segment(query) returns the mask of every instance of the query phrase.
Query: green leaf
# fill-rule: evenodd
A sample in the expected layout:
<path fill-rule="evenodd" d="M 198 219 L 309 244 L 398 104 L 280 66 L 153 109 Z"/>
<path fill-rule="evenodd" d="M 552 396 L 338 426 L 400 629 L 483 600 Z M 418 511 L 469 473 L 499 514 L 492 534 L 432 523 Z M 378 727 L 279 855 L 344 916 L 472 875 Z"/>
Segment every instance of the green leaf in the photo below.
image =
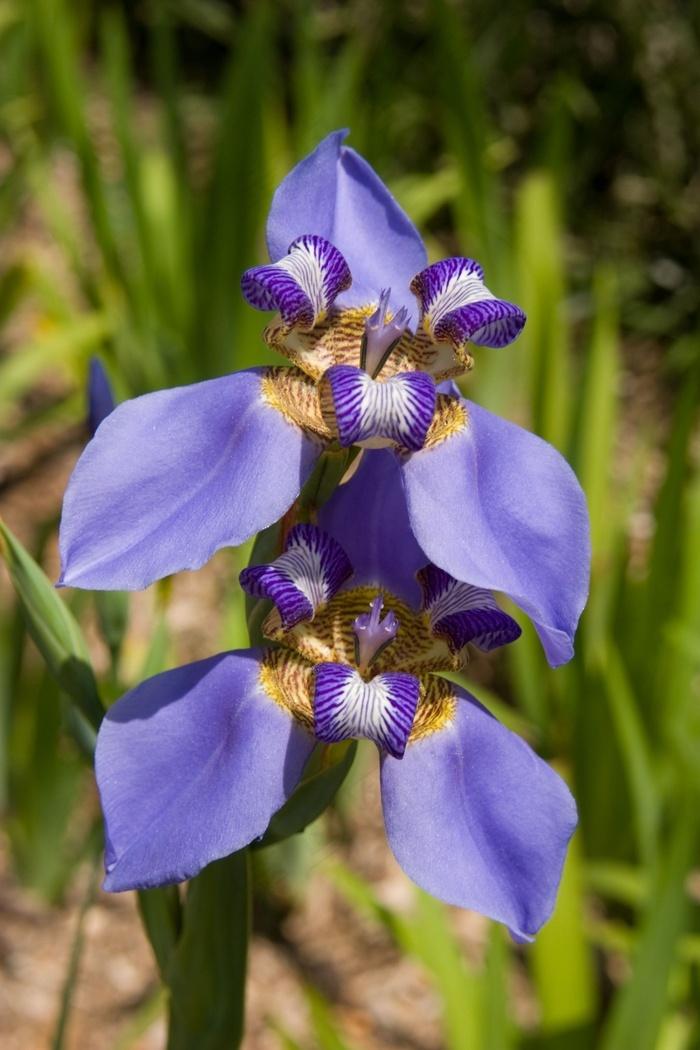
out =
<path fill-rule="evenodd" d="M 190 884 L 184 911 L 183 931 L 172 958 L 167 977 L 171 995 L 168 1050 L 234 1050 L 240 1045 L 243 1029 L 247 949 L 250 921 L 248 856 L 244 850 L 209 865 Z"/>
<path fill-rule="evenodd" d="M 679 939 L 689 920 L 690 905 L 685 886 L 688 873 L 693 861 L 698 838 L 697 821 L 697 800 L 689 797 L 678 810 L 669 846 L 664 855 L 655 880 L 637 949 L 632 977 L 617 994 L 600 1044 L 601 1050 L 655 1050 L 667 1003 L 669 978 L 676 958 Z"/>
<path fill-rule="evenodd" d="M 0 520 L 0 552 L 5 561 L 31 636 L 44 659 L 50 672 L 61 687 L 75 703 L 95 730 L 99 727 L 104 713 L 86 644 L 79 626 L 68 608 L 41 569 L 4 523 Z"/>
<path fill-rule="evenodd" d="M 639 713 L 639 708 L 625 667 L 617 648 L 611 645 L 608 650 L 604 669 L 607 694 L 632 800 L 636 835 L 641 857 L 648 862 L 652 861 L 655 853 L 659 807 L 655 779 L 647 737 Z"/>
<path fill-rule="evenodd" d="M 576 835 L 570 844 L 554 913 L 550 920 L 539 933 L 528 952 L 538 996 L 541 1031 L 547 1035 L 570 1031 L 595 1020 L 598 1006 L 597 979 L 595 961 L 585 935 L 584 924 L 583 876 L 580 838 Z"/>
<path fill-rule="evenodd" d="M 419 889 L 416 893 L 416 911 L 400 925 L 402 946 L 420 959 L 433 980 L 442 1002 L 445 1045 L 449 1050 L 470 1050 L 484 1046 L 483 989 L 482 975 L 473 971 L 467 965 L 449 923 L 448 914 L 443 904 Z"/>
<path fill-rule="evenodd" d="M 276 843 L 301 832 L 321 815 L 332 801 L 352 766 L 357 749 L 357 742 L 353 741 L 331 746 L 327 751 L 332 757 L 332 764 L 303 780 L 294 793 L 272 819 L 263 838 L 254 847 L 261 848 Z"/>
<path fill-rule="evenodd" d="M 67 971 L 62 992 L 59 1015 L 51 1045 L 52 1050 L 64 1050 L 68 1023 L 79 973 L 79 966 L 84 944 L 85 922 L 89 910 L 94 902 L 97 890 L 100 865 L 100 858 L 99 853 L 93 861 L 86 891 L 80 909 L 71 948 Z"/>
<path fill-rule="evenodd" d="M 102 637 L 110 651 L 113 668 L 117 662 L 128 623 L 129 611 L 129 596 L 127 592 L 119 591 L 97 591 L 95 595 L 95 603 L 100 631 Z"/>
<path fill-rule="evenodd" d="M 151 945 L 162 977 L 166 978 L 181 931 L 182 923 L 182 910 L 179 886 L 166 886 L 139 891 L 138 896 L 139 913 L 147 936 Z"/>
<path fill-rule="evenodd" d="M 309 1007 L 314 1034 L 320 1050 L 350 1050 L 349 1046 L 341 1037 L 336 1029 L 336 1025 L 330 1008 L 324 997 L 314 988 L 309 986 L 306 990 L 306 995 Z"/>

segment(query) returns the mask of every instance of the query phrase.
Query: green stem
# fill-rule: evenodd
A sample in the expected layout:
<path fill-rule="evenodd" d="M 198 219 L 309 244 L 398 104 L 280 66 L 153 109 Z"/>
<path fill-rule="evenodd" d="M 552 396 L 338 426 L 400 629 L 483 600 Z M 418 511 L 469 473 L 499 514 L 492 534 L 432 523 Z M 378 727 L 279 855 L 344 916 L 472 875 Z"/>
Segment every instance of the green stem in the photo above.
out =
<path fill-rule="evenodd" d="M 251 910 L 251 884 L 248 853 L 244 850 L 210 864 L 190 884 L 185 906 L 182 933 L 172 955 L 166 978 L 170 993 L 170 1016 L 167 1049 L 172 1050 L 237 1050 L 243 1037 L 246 972 Z"/>

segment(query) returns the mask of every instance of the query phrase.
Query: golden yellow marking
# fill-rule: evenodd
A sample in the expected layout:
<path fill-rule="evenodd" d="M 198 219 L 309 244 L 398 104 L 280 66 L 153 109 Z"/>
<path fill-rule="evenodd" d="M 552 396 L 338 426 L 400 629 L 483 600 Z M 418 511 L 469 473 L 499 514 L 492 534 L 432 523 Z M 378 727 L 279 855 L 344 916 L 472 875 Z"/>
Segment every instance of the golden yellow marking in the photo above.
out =
<path fill-rule="evenodd" d="M 444 679 L 432 675 L 421 679 L 421 691 L 414 721 L 409 738 L 409 744 L 422 739 L 443 728 L 453 720 L 455 713 L 456 705 L 460 702 L 457 698 L 451 683 Z"/>
<path fill-rule="evenodd" d="M 363 586 L 339 593 L 317 612 L 313 620 L 298 624 L 286 633 L 283 629 L 278 611 L 274 608 L 262 625 L 263 633 L 270 639 L 281 643 L 313 662 L 337 662 L 355 666 L 355 637 L 352 624 L 360 614 L 368 612 L 374 598 L 380 593 L 384 600 L 384 614 L 392 610 L 401 622 L 396 637 L 371 666 L 370 675 L 387 671 L 402 671 L 418 675 L 429 671 L 456 670 L 462 666 L 462 656 L 451 652 L 445 640 L 432 636 L 428 614 L 415 611 L 382 588 L 370 586 Z"/>
<path fill-rule="evenodd" d="M 301 724 L 309 730 L 313 729 L 314 667 L 292 652 L 282 649 L 268 650 L 263 659 L 260 668 L 260 683 L 265 692 L 281 707 L 287 711 Z"/>
<path fill-rule="evenodd" d="M 367 318 L 376 310 L 376 303 L 366 306 L 333 311 L 323 320 L 307 331 L 296 328 L 289 329 L 279 320 L 269 325 L 264 332 L 265 342 L 273 349 L 282 354 L 314 379 L 320 380 L 326 370 L 336 364 L 360 365 L 361 344 Z M 463 348 L 456 348 L 446 342 L 434 342 L 429 333 L 420 327 L 415 335 L 409 331 L 405 332 L 382 369 L 377 379 L 385 380 L 401 372 L 418 370 L 428 372 L 438 381 L 462 375 L 473 367 L 473 357 Z"/>
<path fill-rule="evenodd" d="M 291 422 L 327 441 L 332 440 L 333 436 L 324 420 L 321 410 L 319 389 L 316 383 L 300 370 L 286 366 L 268 367 L 261 381 L 262 394 L 267 403 L 276 409 Z"/>
<path fill-rule="evenodd" d="M 266 653 L 261 663 L 259 675 L 260 684 L 267 695 L 309 732 L 313 732 L 314 717 L 313 704 L 315 685 L 315 666 L 289 650 L 279 648 Z M 447 680 L 432 675 L 420 676 L 420 696 L 409 742 L 420 740 L 443 728 L 452 721 L 458 701 L 451 685 Z"/>
<path fill-rule="evenodd" d="M 439 394 L 437 398 L 436 410 L 425 440 L 424 449 L 434 448 L 452 436 L 466 429 L 468 425 L 468 414 L 464 405 L 455 398 Z"/>

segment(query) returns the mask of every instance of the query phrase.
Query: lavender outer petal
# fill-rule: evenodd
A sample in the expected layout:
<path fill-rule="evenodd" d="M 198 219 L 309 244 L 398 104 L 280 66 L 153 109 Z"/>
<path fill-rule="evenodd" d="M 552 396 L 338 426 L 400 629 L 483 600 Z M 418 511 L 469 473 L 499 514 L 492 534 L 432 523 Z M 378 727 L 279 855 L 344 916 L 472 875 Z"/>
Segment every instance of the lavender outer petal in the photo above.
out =
<path fill-rule="evenodd" d="M 420 605 L 421 591 L 415 577 L 416 572 L 426 564 L 426 556 L 419 546 L 410 527 L 399 465 L 392 452 L 380 450 L 363 451 L 361 464 L 351 480 L 338 488 L 319 512 L 319 526 L 332 535 L 344 549 L 355 571 L 353 582 L 381 585 L 416 609 Z"/>
<path fill-rule="evenodd" d="M 310 474 L 320 447 L 263 400 L 261 390 L 262 369 L 254 369 L 194 385 L 157 392 L 123 403 L 103 423 L 77 463 L 65 496 L 60 536 L 63 585 L 100 589 L 139 589 L 164 576 L 185 569 L 199 569 L 220 547 L 237 545 L 283 516 Z"/>
<path fill-rule="evenodd" d="M 247 650 L 218 655 L 153 677 L 122 697 L 108 712 L 97 739 L 96 772 L 106 824 L 106 889 L 114 891 L 157 886 L 189 879 L 210 862 L 246 846 L 265 831 L 270 819 L 295 789 L 315 740 L 263 691 L 259 682 L 259 651 Z"/>
<path fill-rule="evenodd" d="M 426 266 L 427 256 L 421 239 L 415 227 L 369 164 L 353 150 L 342 145 L 348 131 L 336 131 L 326 137 L 313 152 L 301 161 L 283 181 L 275 193 L 267 222 L 267 238 L 270 257 L 274 263 L 285 255 L 290 244 L 301 235 L 310 233 L 322 236 L 338 248 L 345 258 L 353 277 L 353 286 L 338 297 L 338 305 L 355 305 L 376 302 L 382 288 L 391 288 L 390 303 L 395 310 L 405 306 L 411 319 L 417 316 L 416 302 L 408 287 L 412 277 Z"/>
<path fill-rule="evenodd" d="M 566 784 L 521 739 L 500 724 L 466 692 L 456 687 L 458 698 L 452 723 L 408 745 L 403 760 L 383 756 L 381 774 L 383 812 L 390 845 L 401 867 L 422 889 L 451 904 L 472 909 L 507 925 L 519 939 L 530 940 L 551 915 L 569 839 L 576 825 L 576 807 Z"/>
<path fill-rule="evenodd" d="M 573 636 L 587 596 L 590 560 L 589 525 L 584 495 L 571 468 L 557 451 L 540 438 L 470 402 L 464 401 L 468 414 L 467 428 L 432 448 L 413 454 L 402 466 L 410 522 L 417 541 L 431 561 L 457 579 L 482 588 L 506 593 L 532 618 L 552 667 L 568 661 L 573 654 Z"/>

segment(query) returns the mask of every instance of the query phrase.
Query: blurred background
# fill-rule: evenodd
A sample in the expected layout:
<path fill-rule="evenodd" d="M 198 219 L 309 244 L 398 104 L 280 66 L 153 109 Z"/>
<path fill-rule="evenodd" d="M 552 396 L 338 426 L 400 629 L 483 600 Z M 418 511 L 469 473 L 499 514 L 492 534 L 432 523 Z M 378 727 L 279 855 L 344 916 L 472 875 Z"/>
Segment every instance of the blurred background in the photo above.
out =
<path fill-rule="evenodd" d="M 700 765 L 700 498 L 698 286 L 700 247 L 700 7 L 677 0 L 511 0 L 497 6 L 487 0 L 256 0 L 247 4 L 222 0 L 0 0 L 0 515 L 53 580 L 57 574 L 55 535 L 63 487 L 86 439 L 85 388 L 89 359 L 99 354 L 120 399 L 270 360 L 260 337 L 261 319 L 239 296 L 240 272 L 265 260 L 263 228 L 271 193 L 286 171 L 327 132 L 343 125 L 422 230 L 432 258 L 461 253 L 480 259 L 492 290 L 523 305 L 529 320 L 521 340 L 504 352 L 482 350 L 464 387 L 473 399 L 539 432 L 570 458 L 589 497 L 594 549 L 592 588 L 572 664 L 549 671 L 530 628 L 509 651 L 474 658 L 465 677 L 478 697 L 558 768 L 573 786 L 581 816 L 555 915 L 533 946 L 515 946 L 501 928 L 434 902 L 413 888 L 391 860 L 381 827 L 373 750 L 363 748 L 332 809 L 302 835 L 255 855 L 256 887 L 246 1050 L 590 1050 L 690 1050 L 700 1048 L 700 868 L 697 864 Z M 67 727 L 67 698 L 44 668 L 4 570 L 0 577 L 0 1042 L 5 1050 L 147 1050 L 163 1046 L 165 1001 L 131 895 L 99 894 L 101 827 L 91 773 Z M 243 606 L 235 580 L 247 551 L 223 551 L 207 567 L 126 599 L 64 594 L 83 628 L 104 697 L 113 698 L 148 673 L 245 642 Z"/>

